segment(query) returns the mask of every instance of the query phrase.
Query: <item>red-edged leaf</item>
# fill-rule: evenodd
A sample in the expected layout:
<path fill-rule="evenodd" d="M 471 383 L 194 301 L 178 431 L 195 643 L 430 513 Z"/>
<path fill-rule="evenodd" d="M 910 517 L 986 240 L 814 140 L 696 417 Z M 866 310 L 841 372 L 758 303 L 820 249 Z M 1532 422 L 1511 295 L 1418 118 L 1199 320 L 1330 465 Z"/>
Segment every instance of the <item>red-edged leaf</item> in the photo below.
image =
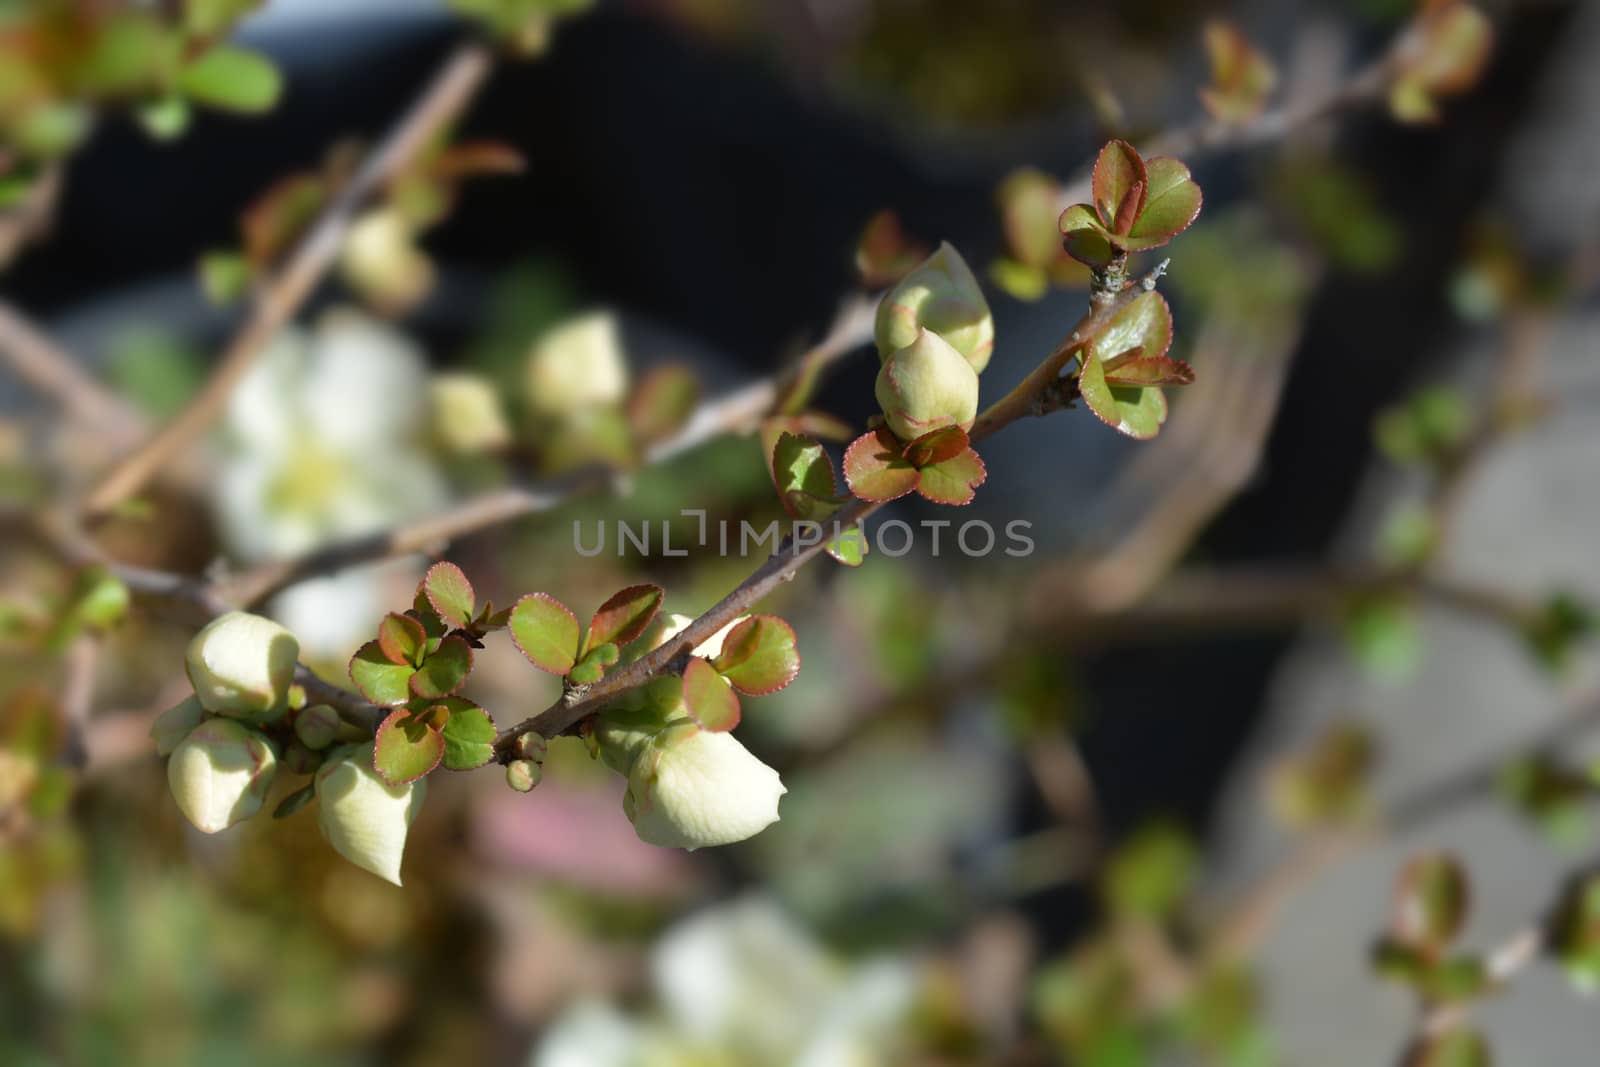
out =
<path fill-rule="evenodd" d="M 1414 857 L 1405 867 L 1398 880 L 1393 901 L 1391 932 L 1395 940 L 1430 956 L 1440 955 L 1460 933 L 1470 907 L 1470 883 L 1465 870 L 1457 858 L 1447 853 L 1431 853 Z"/>
<path fill-rule="evenodd" d="M 862 277 L 862 284 L 870 289 L 887 287 L 906 275 L 928 256 L 930 250 L 924 245 L 911 241 L 905 234 L 897 213 L 885 208 L 873 215 L 862 233 L 856 252 L 856 266 Z"/>
<path fill-rule="evenodd" d="M 473 667 L 472 651 L 465 639 L 458 635 L 451 635 L 443 640 L 437 649 L 429 653 L 423 664 L 409 680 L 410 691 L 418 698 L 436 700 L 453 694 L 464 685 Z"/>
<path fill-rule="evenodd" d="M 793 517 L 813 521 L 820 521 L 830 516 L 838 509 L 836 480 L 831 462 L 821 445 L 815 439 L 785 431 L 780 434 L 775 442 L 769 464 L 780 499 L 787 513 Z"/>
<path fill-rule="evenodd" d="M 690 718 L 703 729 L 712 732 L 724 732 L 732 730 L 739 722 L 741 715 L 740 701 L 730 685 L 704 658 L 692 657 L 685 668 L 682 689 L 685 708 Z"/>
<path fill-rule="evenodd" d="M 444 742 L 443 764 L 448 769 L 458 771 L 470 770 L 487 764 L 493 757 L 493 747 L 497 734 L 494 723 L 486 711 L 471 702 L 458 698 L 452 698 L 442 706 L 448 710 L 448 718 L 441 730 Z"/>
<path fill-rule="evenodd" d="M 1093 173 L 1093 200 L 1102 223 L 1115 234 L 1125 234 L 1145 205 L 1149 184 L 1144 161 L 1133 146 L 1122 140 L 1112 140 L 1106 144 L 1098 156 Z"/>
<path fill-rule="evenodd" d="M 675 435 L 688 422 L 700 400 L 701 390 L 699 379 L 687 366 L 680 364 L 666 364 L 654 368 L 643 377 L 628 400 L 628 420 L 636 438 L 648 445 Z"/>
<path fill-rule="evenodd" d="M 392 663 L 418 666 L 427 652 L 428 636 L 421 622 L 413 617 L 389 613 L 379 625 L 378 642 L 383 653 Z"/>
<path fill-rule="evenodd" d="M 997 193 L 1007 245 L 1012 255 L 1019 263 L 1036 268 L 1046 268 L 1061 258 L 1062 251 L 1057 232 L 1051 225 L 1058 217 L 1057 203 L 1060 193 L 1059 182 L 1043 172 L 1032 168 L 1023 168 L 1008 175 L 998 188 Z"/>
<path fill-rule="evenodd" d="M 665 592 L 657 585 L 642 584 L 623 589 L 608 599 L 593 615 L 585 643 L 590 648 L 609 643 L 621 646 L 630 643 L 642 634 L 661 606 Z"/>
<path fill-rule="evenodd" d="M 1200 99 L 1208 111 L 1219 120 L 1238 123 L 1248 121 L 1259 114 L 1276 83 L 1276 72 L 1271 61 L 1246 38 L 1233 23 L 1223 19 L 1210 19 L 1203 28 L 1204 41 L 1212 69 L 1212 85 L 1199 90 Z"/>
<path fill-rule="evenodd" d="M 903 451 L 903 455 L 911 465 L 919 469 L 942 462 L 960 454 L 968 448 L 969 440 L 967 433 L 959 427 L 951 426 L 924 435 L 909 443 Z"/>
<path fill-rule="evenodd" d="M 1149 185 L 1143 209 L 1121 244 L 1134 251 L 1158 247 L 1189 227 L 1202 209 L 1203 197 L 1200 186 L 1192 180 L 1188 166 L 1175 158 L 1158 157 L 1147 161 Z"/>
<path fill-rule="evenodd" d="M 1115 254 L 1110 236 L 1090 206 L 1081 204 L 1068 207 L 1061 215 L 1058 221 L 1058 227 L 1063 237 L 1063 247 L 1069 256 L 1091 267 L 1103 267 L 1110 263 Z"/>
<path fill-rule="evenodd" d="M 396 664 L 386 656 L 377 641 L 370 641 L 361 647 L 349 663 L 349 674 L 352 681 L 365 697 L 374 704 L 389 706 L 405 703 L 412 698 L 409 683 L 416 670 L 408 664 Z"/>
<path fill-rule="evenodd" d="M 1079 377 L 1079 391 L 1091 411 L 1102 421 L 1128 436 L 1141 440 L 1155 437 L 1165 420 L 1168 409 L 1163 395 L 1157 387 L 1112 386 L 1106 381 L 1104 369 L 1097 355 L 1097 345 L 1092 345 L 1084 352 L 1082 370 Z"/>
<path fill-rule="evenodd" d="M 425 718 L 406 709 L 397 709 L 385 718 L 376 732 L 374 748 L 374 768 L 383 780 L 392 785 L 401 785 L 421 778 L 438 766 L 444 754 L 446 745 L 441 731 L 428 725 Z"/>
<path fill-rule="evenodd" d="M 917 490 L 924 498 L 936 503 L 957 506 L 969 504 L 975 496 L 975 491 L 986 479 L 986 468 L 976 452 L 969 447 L 957 454 L 922 469 Z"/>
<path fill-rule="evenodd" d="M 798 675 L 801 664 L 794 630 L 785 620 L 771 615 L 754 615 L 734 627 L 724 639 L 720 653 L 711 665 L 739 691 L 749 695 L 766 695 L 783 689 Z"/>
<path fill-rule="evenodd" d="M 430 567 L 423 580 L 423 590 L 428 601 L 437 613 L 455 627 L 463 627 L 473 619 L 475 612 L 475 596 L 472 586 L 460 568 L 449 562 L 439 562 Z"/>
<path fill-rule="evenodd" d="M 538 668 L 559 675 L 566 675 L 576 663 L 580 636 L 579 624 L 575 615 L 561 602 L 544 593 L 533 593 L 520 598 L 512 609 L 508 624 L 513 641 L 525 657 Z"/>
<path fill-rule="evenodd" d="M 605 642 L 588 649 L 567 675 L 568 680 L 574 684 L 581 685 L 591 684 L 603 677 L 607 669 L 620 659 L 620 650 L 616 644 Z"/>
<path fill-rule="evenodd" d="M 915 489 L 919 474 L 901 455 L 903 445 L 885 428 L 881 427 L 856 439 L 847 449 L 844 459 L 844 473 L 849 488 L 856 497 L 875 502 L 885 502 L 905 495 Z"/>
<path fill-rule="evenodd" d="M 1185 362 L 1164 357 L 1152 359 L 1141 357 L 1117 363 L 1114 369 L 1108 361 L 1105 371 L 1105 380 L 1112 385 L 1188 385 L 1193 383 L 1195 376 L 1193 369 Z"/>
<path fill-rule="evenodd" d="M 1170 309 L 1161 294 L 1150 290 L 1137 296 L 1118 312 L 1096 337 L 1094 342 L 1103 366 L 1108 372 L 1133 359 L 1156 359 L 1164 356 L 1170 347 L 1173 330 Z"/>

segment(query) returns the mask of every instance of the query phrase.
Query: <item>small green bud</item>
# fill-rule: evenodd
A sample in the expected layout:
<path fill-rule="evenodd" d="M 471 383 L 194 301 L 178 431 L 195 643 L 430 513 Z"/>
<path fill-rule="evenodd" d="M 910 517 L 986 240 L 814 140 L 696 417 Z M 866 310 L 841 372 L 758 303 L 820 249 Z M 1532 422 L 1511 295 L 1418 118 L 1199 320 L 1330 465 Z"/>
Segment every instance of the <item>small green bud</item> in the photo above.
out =
<path fill-rule="evenodd" d="M 979 389 L 978 376 L 961 354 L 936 333 L 923 329 L 909 345 L 890 354 L 883 364 L 876 382 L 876 395 L 891 431 L 902 440 L 908 442 L 933 431 L 951 426 L 969 429 L 976 418 Z"/>
<path fill-rule="evenodd" d="M 708 733 L 690 725 L 678 725 L 659 732 L 638 754 L 630 771 L 624 810 L 642 840 L 659 846 L 690 849 L 733 843 L 753 836 L 779 819 L 778 801 L 786 791 L 777 773 L 755 757 L 729 733 Z"/>
<path fill-rule="evenodd" d="M 606 311 L 584 315 L 555 327 L 537 341 L 530 352 L 527 373 L 528 398 L 531 407 L 538 415 L 565 416 L 578 412 L 620 404 L 627 394 L 628 373 L 615 317 Z"/>
<path fill-rule="evenodd" d="M 545 759 L 548 749 L 548 744 L 545 738 L 537 733 L 530 732 L 519 735 L 516 741 L 517 754 L 522 758 L 541 762 Z"/>
<path fill-rule="evenodd" d="M 342 720 L 336 709 L 324 704 L 305 708 L 294 718 L 294 732 L 299 741 L 312 751 L 326 748 L 338 739 Z"/>
<path fill-rule="evenodd" d="M 435 438 L 450 452 L 469 454 L 497 450 L 511 443 L 511 434 L 499 396 L 490 382 L 479 376 L 461 372 L 434 376 L 429 387 L 431 422 Z"/>
<path fill-rule="evenodd" d="M 373 768 L 373 746 L 369 744 L 342 752 L 322 765 L 314 779 L 319 808 L 319 828 L 332 847 L 347 860 L 397 886 L 401 884 L 400 866 L 408 830 L 422 804 L 426 792 L 425 779 L 393 787 L 384 782 Z"/>
<path fill-rule="evenodd" d="M 194 728 L 174 750 L 168 764 L 169 784 L 178 807 L 195 827 L 206 834 L 219 832 L 258 813 L 270 788 L 278 762 L 272 746 L 263 734 L 229 719 L 208 719 Z"/>
<path fill-rule="evenodd" d="M 200 631 L 189 644 L 184 665 L 199 702 L 207 711 L 249 722 L 262 722 L 273 718 L 285 708 L 299 653 L 298 641 L 283 626 L 261 616 L 236 611 L 217 618 Z"/>
<path fill-rule="evenodd" d="M 914 343 L 922 329 L 938 334 L 967 361 L 975 373 L 981 373 L 993 353 L 994 333 L 992 314 L 975 275 L 955 249 L 947 241 L 925 261 L 887 293 L 879 305 L 875 327 L 875 339 L 881 360 Z"/>
<path fill-rule="evenodd" d="M 542 764 L 533 760 L 516 760 L 506 765 L 507 784 L 513 789 L 519 792 L 531 792 L 542 780 Z"/>
<path fill-rule="evenodd" d="M 192 730 L 199 725 L 204 717 L 204 710 L 196 697 L 190 696 L 161 715 L 152 726 L 149 736 L 155 741 L 157 754 L 163 757 L 171 755 Z"/>

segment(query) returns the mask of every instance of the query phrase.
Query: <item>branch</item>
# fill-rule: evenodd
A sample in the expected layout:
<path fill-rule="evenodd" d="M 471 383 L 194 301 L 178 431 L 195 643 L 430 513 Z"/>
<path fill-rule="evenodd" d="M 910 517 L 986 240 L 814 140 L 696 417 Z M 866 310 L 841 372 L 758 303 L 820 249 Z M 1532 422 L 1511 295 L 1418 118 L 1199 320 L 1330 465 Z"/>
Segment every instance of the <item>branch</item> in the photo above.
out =
<path fill-rule="evenodd" d="M 144 431 L 144 420 L 138 412 L 84 371 L 76 359 L 8 302 L 0 299 L 0 355 L 31 388 L 56 400 L 70 419 L 116 438 L 131 438 Z"/>
<path fill-rule="evenodd" d="M 476 43 L 458 46 L 417 101 L 330 202 L 273 279 L 259 293 L 246 320 L 227 347 L 205 387 L 170 423 L 112 467 L 89 492 L 81 505 L 87 515 L 103 515 L 140 490 L 173 457 L 210 426 L 223 409 L 232 390 L 270 340 L 292 318 L 334 262 L 354 212 L 383 184 L 406 167 L 440 132 L 459 117 L 492 70 L 492 55 L 486 47 Z"/>

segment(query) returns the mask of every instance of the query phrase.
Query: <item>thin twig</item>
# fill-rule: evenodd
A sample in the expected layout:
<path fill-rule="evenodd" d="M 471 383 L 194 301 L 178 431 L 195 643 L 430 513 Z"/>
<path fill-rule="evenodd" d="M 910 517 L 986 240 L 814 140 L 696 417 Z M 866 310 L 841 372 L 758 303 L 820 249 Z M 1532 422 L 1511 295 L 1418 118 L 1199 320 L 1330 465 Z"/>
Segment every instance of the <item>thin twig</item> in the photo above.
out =
<path fill-rule="evenodd" d="M 77 359 L 7 301 L 0 300 L 0 355 L 26 384 L 57 401 L 70 419 L 116 440 L 131 439 L 144 430 L 144 421 L 137 411 L 82 369 Z"/>
<path fill-rule="evenodd" d="M 174 456 L 211 425 L 223 409 L 230 394 L 268 342 L 292 318 L 334 262 L 353 215 L 379 187 L 407 166 L 444 129 L 460 116 L 492 69 L 492 54 L 485 45 L 470 42 L 455 49 L 422 95 L 323 211 L 281 269 L 259 293 L 245 322 L 228 346 L 213 373 L 198 395 L 170 422 L 108 471 L 86 495 L 81 508 L 89 516 L 103 515 L 140 490 Z"/>

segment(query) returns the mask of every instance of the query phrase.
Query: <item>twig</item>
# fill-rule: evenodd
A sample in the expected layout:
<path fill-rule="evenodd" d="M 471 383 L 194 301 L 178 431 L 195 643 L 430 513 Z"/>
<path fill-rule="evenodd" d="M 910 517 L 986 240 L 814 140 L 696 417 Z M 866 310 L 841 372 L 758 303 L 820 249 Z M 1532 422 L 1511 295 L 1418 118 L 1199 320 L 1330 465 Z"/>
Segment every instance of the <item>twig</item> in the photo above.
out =
<path fill-rule="evenodd" d="M 144 430 L 144 420 L 134 409 L 84 371 L 75 358 L 7 301 L 0 300 L 0 355 L 29 387 L 56 400 L 71 420 L 117 439 L 131 438 Z"/>
<path fill-rule="evenodd" d="M 487 47 L 473 42 L 456 48 L 413 106 L 325 208 L 279 272 L 261 290 L 246 321 L 225 350 L 213 374 L 197 396 L 170 423 L 112 467 L 87 494 L 81 507 L 88 516 L 104 515 L 139 490 L 178 452 L 212 424 L 224 407 L 233 388 L 278 330 L 291 319 L 335 260 L 354 212 L 382 185 L 414 159 L 440 131 L 458 118 L 492 70 L 492 55 Z"/>
<path fill-rule="evenodd" d="M 1476 1004 L 1486 995 L 1501 989 L 1538 958 L 1544 949 L 1549 934 L 1543 925 L 1532 925 L 1519 931 L 1489 953 L 1484 959 L 1486 987 L 1470 999 L 1437 1002 L 1426 1006 L 1419 1020 L 1412 1040 L 1407 1043 L 1398 1060 L 1399 1067 L 1408 1067 L 1419 1062 L 1419 1054 L 1434 1041 L 1463 1025 L 1471 1015 Z"/>

